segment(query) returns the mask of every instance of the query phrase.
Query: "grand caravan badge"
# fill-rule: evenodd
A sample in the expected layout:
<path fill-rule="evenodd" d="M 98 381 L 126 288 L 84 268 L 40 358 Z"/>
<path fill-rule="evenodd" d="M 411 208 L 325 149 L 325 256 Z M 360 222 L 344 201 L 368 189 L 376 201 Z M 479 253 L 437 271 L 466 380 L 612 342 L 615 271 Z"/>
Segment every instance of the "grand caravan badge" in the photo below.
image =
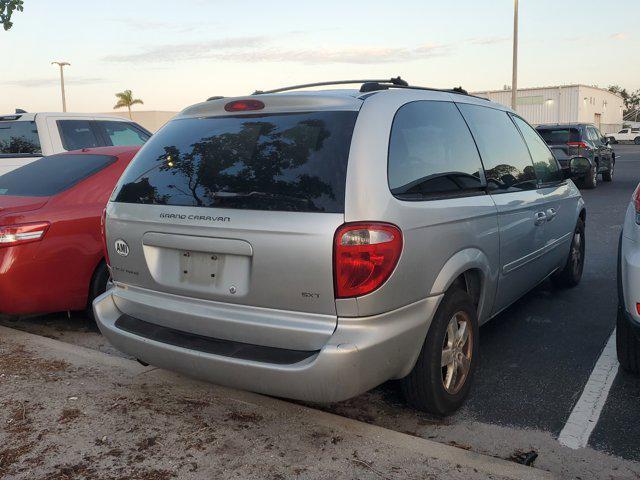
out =
<path fill-rule="evenodd" d="M 118 254 L 125 257 L 129 255 L 129 247 L 127 243 L 123 240 L 121 239 L 117 239 L 114 244 L 115 249 Z"/>

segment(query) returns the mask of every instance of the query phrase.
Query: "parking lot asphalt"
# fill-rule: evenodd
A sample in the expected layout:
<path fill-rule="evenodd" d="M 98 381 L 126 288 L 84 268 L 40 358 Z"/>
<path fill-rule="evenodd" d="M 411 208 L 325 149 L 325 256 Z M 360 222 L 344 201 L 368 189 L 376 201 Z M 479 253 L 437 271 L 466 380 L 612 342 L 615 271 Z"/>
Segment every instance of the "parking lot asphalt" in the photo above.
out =
<path fill-rule="evenodd" d="M 574 289 L 557 291 L 550 282 L 545 282 L 480 329 L 481 364 L 469 400 L 459 413 L 446 419 L 437 419 L 410 409 L 404 404 L 396 385 L 391 382 L 352 400 L 320 408 L 348 417 L 502 458 L 508 458 L 532 451 L 538 454 L 535 465 L 566 477 L 599 478 L 637 478 L 640 474 L 640 379 L 618 371 L 586 448 L 572 450 L 559 444 L 558 438 L 581 395 L 603 350 L 615 327 L 617 298 L 616 293 L 617 242 L 627 204 L 640 178 L 640 145 L 616 145 L 616 172 L 612 183 L 600 182 L 596 190 L 582 190 L 587 207 L 586 260 L 582 283 Z M 57 314 L 15 322 L 3 320 L 3 324 L 116 354 L 83 317 Z"/>

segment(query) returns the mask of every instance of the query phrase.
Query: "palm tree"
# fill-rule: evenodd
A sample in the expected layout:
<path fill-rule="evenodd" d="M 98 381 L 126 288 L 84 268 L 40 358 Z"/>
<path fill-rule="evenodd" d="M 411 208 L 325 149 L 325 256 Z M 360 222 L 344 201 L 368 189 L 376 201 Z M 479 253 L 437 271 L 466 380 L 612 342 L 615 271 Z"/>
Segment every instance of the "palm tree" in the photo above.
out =
<path fill-rule="evenodd" d="M 143 104 L 144 102 L 140 99 L 134 99 L 133 96 L 132 91 L 127 89 L 122 92 L 114 94 L 119 100 L 113 108 L 116 109 L 124 107 L 127 107 L 128 109 L 130 119 L 132 119 L 131 110 L 131 106 L 137 104 Z"/>

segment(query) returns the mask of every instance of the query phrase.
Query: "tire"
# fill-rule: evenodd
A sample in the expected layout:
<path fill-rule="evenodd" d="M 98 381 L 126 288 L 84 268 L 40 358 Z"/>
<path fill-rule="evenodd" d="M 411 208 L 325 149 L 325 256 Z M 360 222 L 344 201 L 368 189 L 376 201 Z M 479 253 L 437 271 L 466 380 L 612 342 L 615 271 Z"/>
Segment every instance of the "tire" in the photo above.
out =
<path fill-rule="evenodd" d="M 104 260 L 102 260 L 94 272 L 89 288 L 89 292 L 88 297 L 86 311 L 88 317 L 93 321 L 95 321 L 92 305 L 94 299 L 106 291 L 107 283 L 110 277 L 109 271 Z"/>
<path fill-rule="evenodd" d="M 639 145 L 640 145 L 640 135 L 638 138 L 637 136 L 634 140 L 634 144 Z"/>
<path fill-rule="evenodd" d="M 464 402 L 470 389 L 479 359 L 478 339 L 479 335 L 476 307 L 471 297 L 464 291 L 456 289 L 446 293 L 435 315 L 416 363 L 409 375 L 401 380 L 401 387 L 408 404 L 417 409 L 441 416 L 450 415 L 460 408 Z M 450 326 L 454 321 L 458 328 L 458 335 L 462 335 L 462 324 L 466 325 L 466 340 L 461 347 L 449 338 L 458 338 Z M 445 349 L 453 353 L 449 355 L 451 362 L 443 368 L 443 354 Z M 452 372 L 456 372 L 456 377 L 452 376 Z"/>
<path fill-rule="evenodd" d="M 616 339 L 617 357 L 622 368 L 626 371 L 633 374 L 640 374 L 640 339 L 632 324 L 631 325 L 623 306 L 619 306 L 618 309 L 616 335 Z"/>
<path fill-rule="evenodd" d="M 584 267 L 585 251 L 585 225 L 582 219 L 579 219 L 576 225 L 572 239 L 570 249 L 569 256 L 563 268 L 552 275 L 552 280 L 557 287 L 564 288 L 571 288 L 576 286 L 580 283 Z"/>
<path fill-rule="evenodd" d="M 597 186 L 597 177 L 598 173 L 597 172 L 598 168 L 596 163 L 592 167 L 588 175 L 583 179 L 582 184 L 583 188 L 588 189 L 595 189 Z"/>
<path fill-rule="evenodd" d="M 605 182 L 610 182 L 614 179 L 613 178 L 615 167 L 615 159 L 613 158 L 610 164 L 610 167 L 608 171 L 602 173 L 602 180 Z"/>

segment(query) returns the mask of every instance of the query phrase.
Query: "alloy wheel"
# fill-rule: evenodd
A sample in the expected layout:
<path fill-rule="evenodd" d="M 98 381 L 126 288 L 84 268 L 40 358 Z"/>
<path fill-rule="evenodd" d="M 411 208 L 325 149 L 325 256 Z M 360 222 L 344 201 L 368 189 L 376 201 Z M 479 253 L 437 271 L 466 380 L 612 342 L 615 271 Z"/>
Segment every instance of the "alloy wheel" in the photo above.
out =
<path fill-rule="evenodd" d="M 575 232 L 573 237 L 570 256 L 571 259 L 572 271 L 575 277 L 580 277 L 583 266 L 584 244 L 581 232 Z"/>
<path fill-rule="evenodd" d="M 474 339 L 471 321 L 467 313 L 461 311 L 454 314 L 450 320 L 444 338 L 441 358 L 442 380 L 444 389 L 450 394 L 454 395 L 459 392 L 468 377 L 471 367 L 472 356 Z"/>

